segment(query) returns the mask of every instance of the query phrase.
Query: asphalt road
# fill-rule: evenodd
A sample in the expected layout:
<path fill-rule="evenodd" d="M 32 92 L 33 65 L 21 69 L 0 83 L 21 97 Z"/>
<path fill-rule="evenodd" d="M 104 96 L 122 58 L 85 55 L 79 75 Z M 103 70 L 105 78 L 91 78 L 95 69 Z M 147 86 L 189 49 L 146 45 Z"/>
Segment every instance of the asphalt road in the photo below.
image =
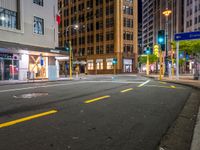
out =
<path fill-rule="evenodd" d="M 178 85 L 170 84 L 163 82 L 158 82 L 142 77 L 121 75 L 114 78 L 111 76 L 95 76 L 80 80 L 44 83 L 27 84 L 0 86 L 0 149 L 3 150 L 155 150 L 162 136 L 179 114 L 192 90 L 190 88 Z"/>

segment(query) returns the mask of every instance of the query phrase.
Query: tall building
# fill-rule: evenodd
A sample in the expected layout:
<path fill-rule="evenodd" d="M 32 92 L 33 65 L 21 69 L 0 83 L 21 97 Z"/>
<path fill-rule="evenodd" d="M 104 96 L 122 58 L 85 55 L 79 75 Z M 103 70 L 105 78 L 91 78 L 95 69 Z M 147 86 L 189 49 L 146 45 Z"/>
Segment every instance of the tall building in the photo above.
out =
<path fill-rule="evenodd" d="M 142 44 L 142 0 L 138 0 L 138 53 L 139 55 L 143 53 Z"/>
<path fill-rule="evenodd" d="M 176 33 L 183 32 L 184 28 L 184 10 L 183 8 L 184 4 L 184 0 L 143 0 L 143 45 L 143 49 L 149 45 L 152 49 L 154 44 L 157 44 L 157 36 L 158 30 L 164 30 L 168 32 L 168 40 L 169 50 L 170 48 L 170 42 L 174 40 L 174 34 Z M 163 14 L 163 12 L 167 9 L 168 9 L 172 11 L 172 12 L 167 19 Z"/>
<path fill-rule="evenodd" d="M 148 47 L 153 47 L 154 36 L 153 32 L 154 34 L 154 0 L 142 0 L 142 47 L 143 51 L 146 47 L 150 46 Z"/>
<path fill-rule="evenodd" d="M 60 27 L 59 44 L 61 47 L 65 46 L 66 42 L 71 41 L 73 50 L 73 60 L 80 68 L 80 72 L 84 72 L 90 74 L 96 74 L 113 73 L 115 69 L 117 73 L 130 72 L 136 71 L 137 64 L 138 46 L 138 23 L 137 0 L 74 0 L 70 1 L 62 0 L 58 0 L 61 12 L 61 18 L 62 22 Z M 66 28 L 70 26 L 71 25 L 79 24 L 79 29 L 70 28 L 66 32 Z M 113 59 L 117 59 L 117 64 L 113 66 Z"/>
<path fill-rule="evenodd" d="M 184 11 L 185 9 L 184 14 L 184 32 L 199 31 L 200 31 L 200 1 L 198 0 L 185 0 L 184 3 Z"/>
<path fill-rule="evenodd" d="M 0 80 L 27 80 L 27 72 L 29 75 L 29 77 L 37 79 L 45 78 L 50 80 L 57 78 L 57 70 L 56 65 L 55 56 L 63 56 L 61 51 L 55 49 L 58 45 L 58 40 L 56 19 L 57 7 L 57 1 L 53 0 L 0 0 Z"/>

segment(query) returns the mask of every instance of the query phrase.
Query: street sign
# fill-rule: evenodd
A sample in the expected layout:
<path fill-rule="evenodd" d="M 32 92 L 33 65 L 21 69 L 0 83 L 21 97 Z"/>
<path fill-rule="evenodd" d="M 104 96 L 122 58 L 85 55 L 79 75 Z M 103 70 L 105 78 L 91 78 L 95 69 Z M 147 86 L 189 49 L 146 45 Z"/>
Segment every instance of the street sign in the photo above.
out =
<path fill-rule="evenodd" d="M 190 40 L 200 39 L 200 31 L 196 31 L 198 32 L 191 32 L 179 33 L 175 34 L 175 41 Z"/>

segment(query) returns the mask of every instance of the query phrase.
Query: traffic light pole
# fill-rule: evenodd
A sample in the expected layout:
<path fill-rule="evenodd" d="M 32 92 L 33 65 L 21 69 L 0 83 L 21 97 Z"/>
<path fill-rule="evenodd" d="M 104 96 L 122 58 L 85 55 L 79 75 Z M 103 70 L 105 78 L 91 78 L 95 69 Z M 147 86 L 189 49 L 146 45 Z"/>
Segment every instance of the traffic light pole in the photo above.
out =
<path fill-rule="evenodd" d="M 162 80 L 162 72 L 163 68 L 162 59 L 162 51 L 160 49 L 159 53 L 160 65 L 159 79 L 160 80 Z"/>
<path fill-rule="evenodd" d="M 166 48 L 165 62 L 165 76 L 169 75 L 168 74 L 168 17 L 166 17 L 166 43 L 165 50 Z"/>
<path fill-rule="evenodd" d="M 149 75 L 149 54 L 147 54 L 147 58 L 146 71 L 146 75 Z"/>
<path fill-rule="evenodd" d="M 69 61 L 71 62 L 69 62 L 70 76 L 70 81 L 72 78 L 72 50 L 71 41 L 69 41 L 69 50 L 70 54 Z"/>

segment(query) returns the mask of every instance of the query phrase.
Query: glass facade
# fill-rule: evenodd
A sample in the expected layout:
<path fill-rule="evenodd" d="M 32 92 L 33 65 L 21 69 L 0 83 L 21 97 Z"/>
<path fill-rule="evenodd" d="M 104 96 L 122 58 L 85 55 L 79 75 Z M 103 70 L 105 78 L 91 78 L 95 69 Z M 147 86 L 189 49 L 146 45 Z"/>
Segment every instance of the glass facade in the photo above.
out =
<path fill-rule="evenodd" d="M 34 74 L 34 78 L 48 78 L 48 57 L 37 56 L 31 55 L 29 57 L 29 71 Z"/>
<path fill-rule="evenodd" d="M 4 53 L 0 53 L 0 80 L 18 80 L 19 76 L 19 60 L 15 59 L 13 56 L 13 54 Z"/>
<path fill-rule="evenodd" d="M 16 24 L 17 16 L 16 18 L 17 14 L 15 11 L 13 11 L 0 7 L 0 27 L 3 27 L 16 29 Z"/>

